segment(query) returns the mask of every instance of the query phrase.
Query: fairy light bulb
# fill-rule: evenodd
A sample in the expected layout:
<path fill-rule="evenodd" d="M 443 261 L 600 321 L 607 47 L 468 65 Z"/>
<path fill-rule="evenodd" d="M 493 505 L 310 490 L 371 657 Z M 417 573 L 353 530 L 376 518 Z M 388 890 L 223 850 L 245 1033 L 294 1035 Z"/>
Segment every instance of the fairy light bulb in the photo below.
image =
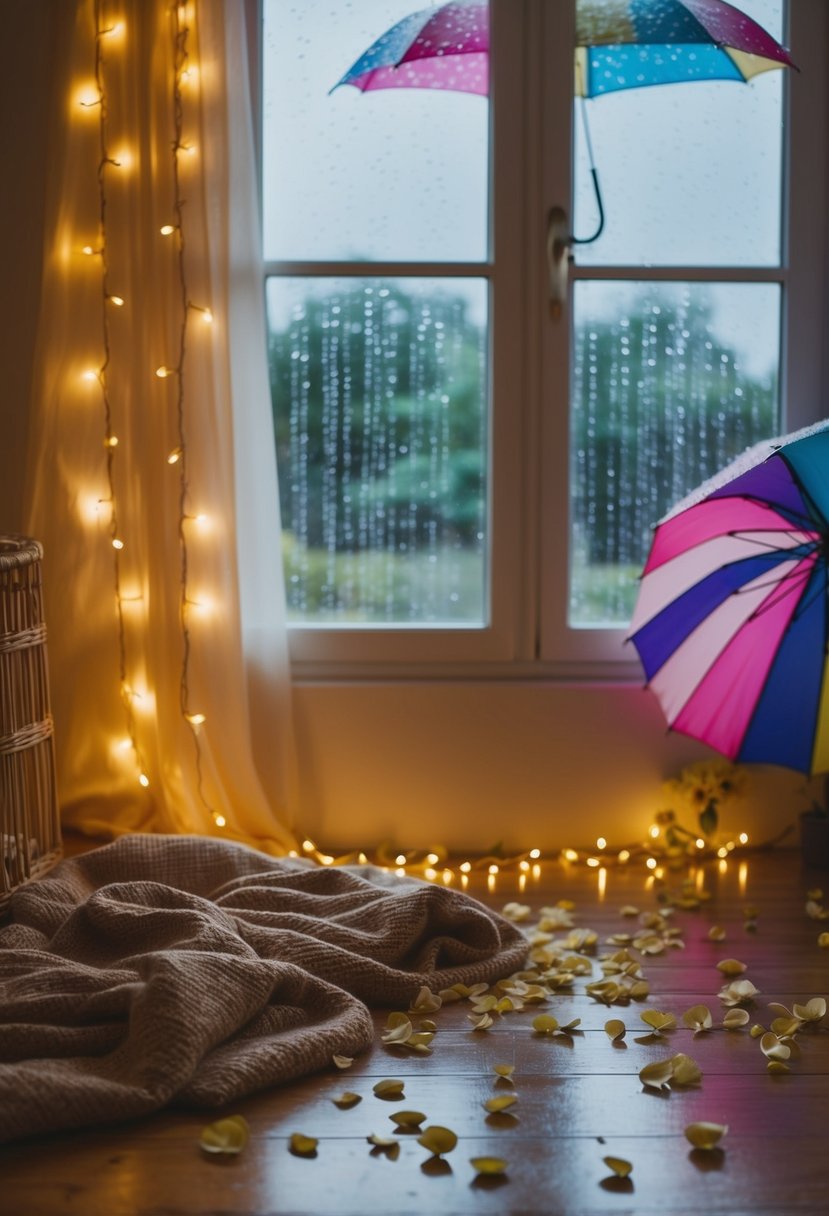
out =
<path fill-rule="evenodd" d="M 111 543 L 113 548 L 117 551 L 121 551 L 124 547 L 124 543 L 121 539 L 116 537 L 112 539 Z"/>
<path fill-rule="evenodd" d="M 214 319 L 213 312 L 208 308 L 202 309 L 202 318 L 204 323 L 209 325 L 213 323 Z"/>
<path fill-rule="evenodd" d="M 596 841 L 596 845 L 597 849 L 602 850 L 606 848 L 607 844 L 606 838 L 599 836 Z"/>
<path fill-rule="evenodd" d="M 705 849 L 705 841 L 701 838 L 697 838 L 695 841 L 695 845 L 697 849 Z"/>
<path fill-rule="evenodd" d="M 622 849 L 618 855 L 618 860 L 621 864 L 627 862 L 630 858 L 630 851 L 626 849 Z"/>
<path fill-rule="evenodd" d="M 534 860 L 540 859 L 541 855 L 541 850 L 537 848 L 532 848 L 529 853 L 529 857 Z"/>
<path fill-rule="evenodd" d="M 314 852 L 316 847 L 313 842 L 309 839 L 305 839 L 302 843 L 302 848 L 306 853 Z"/>
<path fill-rule="evenodd" d="M 159 230 L 161 235 L 166 236 L 172 235 L 176 230 L 175 226 L 170 224 L 166 224 L 161 226 Z"/>
<path fill-rule="evenodd" d="M 222 814 L 218 813 L 214 817 L 214 821 L 217 827 L 221 828 L 226 826 L 226 819 Z"/>
<path fill-rule="evenodd" d="M 206 720 L 206 715 L 203 713 L 197 712 L 199 713 L 191 713 L 185 714 L 186 721 L 194 726 L 201 726 Z"/>
<path fill-rule="evenodd" d="M 747 833 L 741 832 L 738 838 L 740 844 L 744 845 L 748 843 L 749 838 Z"/>
<path fill-rule="evenodd" d="M 596 868 L 600 866 L 600 862 L 598 858 L 592 857 L 588 857 L 586 860 L 586 865 L 592 868 Z"/>
<path fill-rule="evenodd" d="M 646 864 L 647 868 L 651 870 L 655 870 L 658 864 L 654 857 L 647 857 Z"/>
<path fill-rule="evenodd" d="M 499 866 L 493 863 L 489 865 L 488 869 L 488 873 L 493 876 L 499 874 Z"/>
<path fill-rule="evenodd" d="M 139 775 L 138 780 L 140 785 L 145 788 L 149 787 L 150 783 L 149 778 L 146 773 L 142 772 Z"/>
<path fill-rule="evenodd" d="M 174 369 L 168 367 L 164 365 L 161 365 L 155 369 L 155 375 L 160 379 L 164 379 L 174 374 Z"/>
<path fill-rule="evenodd" d="M 469 874 L 471 870 L 471 862 L 465 861 L 459 865 L 460 871 L 464 874 Z"/>
<path fill-rule="evenodd" d="M 121 297 L 118 295 L 109 295 L 107 298 L 109 302 L 113 305 L 117 307 L 123 307 L 125 302 L 123 297 Z"/>
<path fill-rule="evenodd" d="M 82 247 L 81 251 L 84 255 L 89 256 L 95 255 L 96 251 L 91 245 L 87 244 Z"/>
<path fill-rule="evenodd" d="M 98 380 L 98 373 L 92 369 L 87 369 L 82 372 L 81 377 L 84 381 L 90 382 Z"/>
<path fill-rule="evenodd" d="M 570 848 L 564 850 L 563 856 L 567 861 L 574 862 L 578 860 L 578 853 L 574 850 Z"/>
<path fill-rule="evenodd" d="M 175 465 L 180 459 L 182 454 L 180 448 L 177 448 L 170 452 L 167 458 L 167 463 L 170 465 Z"/>
<path fill-rule="evenodd" d="M 117 447 L 119 441 L 117 436 L 112 435 L 105 438 L 104 441 L 104 446 L 108 448 L 113 448 Z"/>

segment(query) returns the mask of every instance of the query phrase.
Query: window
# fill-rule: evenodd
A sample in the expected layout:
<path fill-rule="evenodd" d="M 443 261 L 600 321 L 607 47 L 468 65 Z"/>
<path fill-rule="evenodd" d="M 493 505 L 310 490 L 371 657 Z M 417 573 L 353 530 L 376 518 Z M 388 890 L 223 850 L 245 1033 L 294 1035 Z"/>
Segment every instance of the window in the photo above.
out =
<path fill-rule="evenodd" d="M 767 71 L 748 84 L 717 80 L 626 88 L 641 69 L 636 50 L 613 59 L 580 52 L 580 70 L 594 73 L 598 96 L 573 98 L 573 49 L 603 5 L 497 0 L 417 8 L 403 0 L 366 0 L 358 6 L 334 0 L 263 0 L 263 211 L 271 375 L 277 435 L 285 568 L 295 657 L 300 661 L 477 664 L 523 674 L 634 669 L 623 641 L 652 524 L 676 501 L 755 440 L 810 420 L 817 412 L 820 269 L 808 246 L 820 229 L 822 181 L 811 181 L 802 132 L 821 121 L 825 72 L 814 33 L 826 20 L 812 5 L 787 7 L 784 0 L 744 0 L 741 7 L 794 52 L 804 72 Z M 361 90 L 342 81 L 379 36 L 407 38 L 437 13 L 445 13 L 447 41 L 467 39 L 466 92 L 457 91 L 459 68 L 430 58 L 431 86 Z M 547 258 L 547 215 L 556 204 L 576 236 L 563 309 L 553 319 Z M 668 54 L 689 57 L 704 76 L 707 48 L 682 44 Z M 599 224 L 590 153 L 600 183 L 605 222 L 598 240 L 586 241 Z M 489 32 L 476 48 L 483 14 Z"/>

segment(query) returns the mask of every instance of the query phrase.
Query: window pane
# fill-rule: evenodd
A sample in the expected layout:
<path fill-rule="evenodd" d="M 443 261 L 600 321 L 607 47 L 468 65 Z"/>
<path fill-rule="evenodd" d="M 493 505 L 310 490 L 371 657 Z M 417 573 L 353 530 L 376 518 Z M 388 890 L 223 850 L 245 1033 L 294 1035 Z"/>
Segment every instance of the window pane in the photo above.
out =
<path fill-rule="evenodd" d="M 271 278 L 268 282 L 269 354 L 275 417 L 289 618 L 306 623 L 482 626 L 485 622 L 487 376 L 486 372 L 487 284 L 484 280 Z"/>
<path fill-rule="evenodd" d="M 696 80 L 683 83 L 624 89 L 578 101 L 575 114 L 575 235 L 588 238 L 598 225 L 582 118 L 586 114 L 606 215 L 606 227 L 596 243 L 576 247 L 576 259 L 582 265 L 776 265 L 780 259 L 783 91 L 784 69 L 763 72 L 748 82 L 725 80 Z M 780 41 L 783 27 L 783 0 L 741 0 L 740 7 Z M 588 0 L 592 10 L 618 6 L 605 0 Z M 699 56 L 693 45 L 677 49 L 680 55 Z"/>
<path fill-rule="evenodd" d="M 488 97 L 453 91 L 463 73 L 474 66 L 472 53 L 455 58 L 463 61 L 449 78 L 429 76 L 436 87 L 395 87 L 362 92 L 352 86 L 333 87 L 376 39 L 419 7 L 408 0 L 264 0 L 264 247 L 267 260 L 302 260 L 481 261 L 487 257 L 488 171 Z M 478 56 L 474 77 L 485 84 L 485 56 Z M 425 19 L 434 11 L 421 4 Z"/>
<path fill-rule="evenodd" d="M 593 281 L 575 284 L 573 393 L 571 423 L 569 623 L 573 626 L 622 626 L 629 621 L 636 595 L 637 579 L 649 550 L 652 526 L 671 506 L 754 442 L 778 433 L 778 371 L 780 288 L 769 284 L 634 283 Z"/>

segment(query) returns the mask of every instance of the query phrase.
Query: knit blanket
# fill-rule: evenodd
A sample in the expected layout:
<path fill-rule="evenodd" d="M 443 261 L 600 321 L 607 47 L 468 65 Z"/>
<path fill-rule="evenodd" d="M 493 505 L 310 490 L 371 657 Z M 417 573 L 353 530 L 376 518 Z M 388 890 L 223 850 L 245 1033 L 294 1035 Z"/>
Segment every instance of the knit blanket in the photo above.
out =
<path fill-rule="evenodd" d="M 527 942 L 514 926 L 464 893 L 364 866 L 328 868 L 268 856 L 244 846 L 208 838 L 133 835 L 60 864 L 45 877 L 18 890 L 11 899 L 10 922 L 0 928 L 0 1142 L 44 1131 L 130 1119 L 169 1105 L 215 1109 L 243 1096 L 329 1066 L 334 1054 L 356 1056 L 372 1044 L 373 1028 L 367 1004 L 407 1008 L 423 984 L 435 990 L 457 983 L 491 982 L 523 966 Z"/>

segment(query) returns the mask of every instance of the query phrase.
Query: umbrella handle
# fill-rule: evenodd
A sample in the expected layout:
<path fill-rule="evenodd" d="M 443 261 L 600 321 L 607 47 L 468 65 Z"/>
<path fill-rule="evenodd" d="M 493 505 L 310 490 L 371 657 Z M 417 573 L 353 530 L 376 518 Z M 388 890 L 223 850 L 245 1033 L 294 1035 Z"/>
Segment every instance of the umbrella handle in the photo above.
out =
<path fill-rule="evenodd" d="M 599 214 L 599 222 L 595 232 L 591 236 L 580 238 L 570 234 L 568 239 L 570 244 L 588 244 L 597 240 L 600 236 L 603 230 L 605 223 L 605 216 L 602 197 L 599 185 L 597 170 L 594 166 L 590 166 L 590 171 L 597 205 Z"/>

